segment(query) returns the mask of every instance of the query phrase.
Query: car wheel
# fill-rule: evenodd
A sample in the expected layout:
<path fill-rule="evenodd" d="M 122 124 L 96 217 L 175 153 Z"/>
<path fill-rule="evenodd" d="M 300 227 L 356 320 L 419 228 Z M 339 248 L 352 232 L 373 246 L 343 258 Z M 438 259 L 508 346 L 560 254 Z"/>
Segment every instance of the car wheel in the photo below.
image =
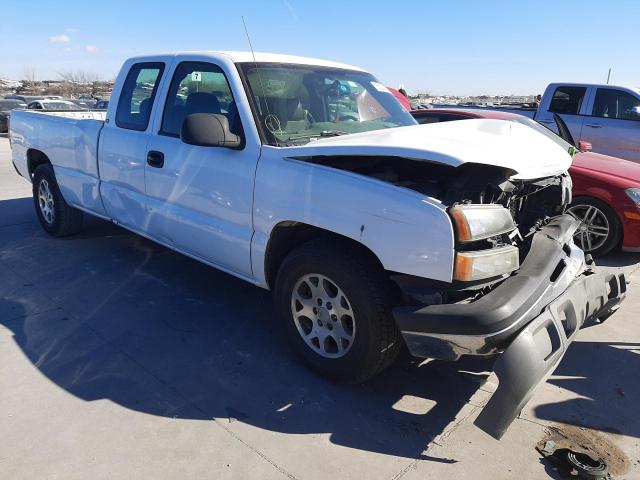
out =
<path fill-rule="evenodd" d="M 585 253 L 589 253 L 595 256 L 603 255 L 609 252 L 620 243 L 621 233 L 621 224 L 616 214 L 608 205 L 601 201 L 594 198 L 586 197 L 576 197 L 567 212 L 573 216 L 581 222 L 574 236 L 574 241 Z"/>
<path fill-rule="evenodd" d="M 391 313 L 392 290 L 381 266 L 366 254 L 337 242 L 315 241 L 297 248 L 286 257 L 279 270 L 275 286 L 275 300 L 277 313 L 282 322 L 286 336 L 294 349 L 312 369 L 324 376 L 343 382 L 356 383 L 362 382 L 382 371 L 394 360 L 401 347 L 401 337 Z"/>
<path fill-rule="evenodd" d="M 35 172 L 33 180 L 33 196 L 34 204 L 38 219 L 44 230 L 52 236 L 59 237 L 70 235 L 79 231 L 82 227 L 83 215 L 81 211 L 71 207 L 67 204 L 61 194 L 57 184 L 52 166 L 48 164 L 38 166 Z"/>

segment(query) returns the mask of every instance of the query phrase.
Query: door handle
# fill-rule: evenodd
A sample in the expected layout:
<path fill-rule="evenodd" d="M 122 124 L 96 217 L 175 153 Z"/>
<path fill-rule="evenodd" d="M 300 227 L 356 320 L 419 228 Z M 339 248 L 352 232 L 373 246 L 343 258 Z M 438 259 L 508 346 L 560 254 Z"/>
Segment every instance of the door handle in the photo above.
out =
<path fill-rule="evenodd" d="M 595 128 L 600 128 L 603 127 L 599 124 L 585 124 L 586 127 Z"/>
<path fill-rule="evenodd" d="M 164 164 L 164 153 L 157 151 L 149 151 L 147 155 L 147 164 L 152 167 L 157 168 L 162 168 Z"/>
<path fill-rule="evenodd" d="M 541 123 L 550 124 L 555 124 L 555 120 L 551 120 L 545 119 L 547 120 L 542 119 L 538 121 Z"/>

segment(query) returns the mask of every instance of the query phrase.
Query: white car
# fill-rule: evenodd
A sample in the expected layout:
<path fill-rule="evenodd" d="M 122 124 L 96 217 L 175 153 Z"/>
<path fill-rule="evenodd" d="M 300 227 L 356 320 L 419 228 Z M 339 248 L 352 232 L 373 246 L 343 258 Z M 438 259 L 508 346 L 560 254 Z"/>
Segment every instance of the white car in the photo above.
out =
<path fill-rule="evenodd" d="M 571 181 L 567 174 L 573 150 L 564 143 L 520 123 L 481 119 L 420 126 L 381 82 L 359 67 L 306 58 L 245 52 L 209 52 L 146 56 L 127 60 L 118 76 L 107 112 L 53 114 L 34 111 L 16 111 L 11 123 L 12 159 L 20 175 L 32 182 L 35 210 L 43 229 L 55 237 L 78 232 L 85 214 L 98 216 L 256 285 L 273 290 L 277 314 L 289 341 L 305 362 L 320 373 L 339 380 L 360 382 L 380 372 L 392 362 L 404 342 L 415 356 L 454 360 L 463 355 L 502 354 L 495 367 L 501 384 L 477 420 L 478 426 L 499 439 L 539 384 L 552 372 L 582 325 L 611 315 L 624 296 L 624 275 L 596 273 L 572 239 L 579 222 L 563 212 L 571 199 Z"/>
<path fill-rule="evenodd" d="M 52 99 L 44 99 L 42 100 L 36 100 L 31 102 L 27 105 L 27 109 L 32 110 L 46 110 L 65 111 L 82 110 L 86 109 L 71 101 Z"/>

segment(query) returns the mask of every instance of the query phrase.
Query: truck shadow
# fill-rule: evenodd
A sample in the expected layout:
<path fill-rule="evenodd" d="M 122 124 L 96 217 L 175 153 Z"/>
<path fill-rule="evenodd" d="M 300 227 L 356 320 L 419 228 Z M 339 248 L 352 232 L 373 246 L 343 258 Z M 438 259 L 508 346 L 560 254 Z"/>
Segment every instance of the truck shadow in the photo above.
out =
<path fill-rule="evenodd" d="M 456 460 L 429 457 L 424 451 L 430 441 L 445 429 L 486 378 L 487 361 L 474 361 L 461 365 L 433 361 L 420 365 L 406 355 L 386 372 L 363 386 L 339 386 L 311 373 L 287 347 L 272 312 L 270 293 L 189 259 L 101 221 L 81 235 L 55 241 L 38 232 L 38 225 L 22 224 L 10 235 L 0 234 L 0 322 L 12 331 L 14 340 L 42 374 L 69 393 L 86 401 L 106 399 L 131 410 L 164 417 L 202 420 L 221 419 L 231 429 L 237 421 L 270 431 L 298 434 L 328 434 L 334 444 L 401 457 L 421 458 L 450 463 Z M 479 371 L 472 376 L 461 369 Z"/>
<path fill-rule="evenodd" d="M 328 434 L 334 444 L 383 454 L 451 463 L 456 459 L 433 458 L 424 452 L 430 441 L 443 432 L 480 387 L 492 365 L 486 360 L 476 359 L 455 363 L 433 361 L 420 364 L 404 356 L 383 374 L 362 386 L 335 385 L 309 372 L 288 349 L 273 314 L 269 293 L 106 223 L 92 220 L 82 235 L 54 240 L 46 236 L 35 222 L 24 222 L 0 231 L 0 322 L 12 331 L 15 341 L 37 369 L 62 389 L 86 401 L 106 399 L 131 410 L 164 417 L 203 420 L 220 419 L 233 429 L 236 421 L 269 431 L 297 434 Z M 605 431 L 613 429 L 640 438 L 638 420 L 621 418 L 635 408 L 629 402 L 638 400 L 638 386 L 624 386 L 626 396 L 621 397 L 614 387 L 616 379 L 634 378 L 640 366 L 640 357 L 622 345 L 575 343 L 558 371 L 579 378 L 560 384 L 590 399 L 540 406 L 535 412 L 542 418 L 586 425 Z M 612 399 L 620 404 L 620 418 L 609 418 Z"/>

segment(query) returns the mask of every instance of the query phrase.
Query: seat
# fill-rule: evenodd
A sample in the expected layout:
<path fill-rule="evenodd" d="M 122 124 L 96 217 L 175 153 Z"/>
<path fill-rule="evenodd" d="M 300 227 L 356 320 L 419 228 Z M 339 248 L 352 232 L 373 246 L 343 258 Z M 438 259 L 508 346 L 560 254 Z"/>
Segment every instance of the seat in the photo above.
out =
<path fill-rule="evenodd" d="M 229 125 L 230 130 L 233 134 L 241 136 L 243 132 L 242 133 L 242 128 L 238 109 L 235 102 L 233 101 L 228 104 L 227 110 L 227 117 Z"/>
<path fill-rule="evenodd" d="M 185 105 L 185 115 L 190 115 L 196 113 L 204 113 L 219 114 L 221 113 L 221 109 L 219 101 L 216 95 L 212 93 L 202 92 L 193 92 L 188 95 Z"/>
<path fill-rule="evenodd" d="M 168 109 L 163 120 L 163 132 L 179 135 L 181 130 L 182 124 L 186 116 L 186 109 L 184 105 L 180 103 L 177 103 Z"/>
<path fill-rule="evenodd" d="M 282 129 L 290 131 L 306 129 L 308 126 L 305 111 L 299 98 L 295 97 L 296 98 L 272 98 L 268 99 L 269 113 L 278 117 Z"/>
<path fill-rule="evenodd" d="M 145 119 L 149 117 L 148 116 L 151 104 L 151 99 L 149 98 L 145 98 L 147 99 L 142 100 L 139 105 L 139 112 L 141 117 Z"/>

